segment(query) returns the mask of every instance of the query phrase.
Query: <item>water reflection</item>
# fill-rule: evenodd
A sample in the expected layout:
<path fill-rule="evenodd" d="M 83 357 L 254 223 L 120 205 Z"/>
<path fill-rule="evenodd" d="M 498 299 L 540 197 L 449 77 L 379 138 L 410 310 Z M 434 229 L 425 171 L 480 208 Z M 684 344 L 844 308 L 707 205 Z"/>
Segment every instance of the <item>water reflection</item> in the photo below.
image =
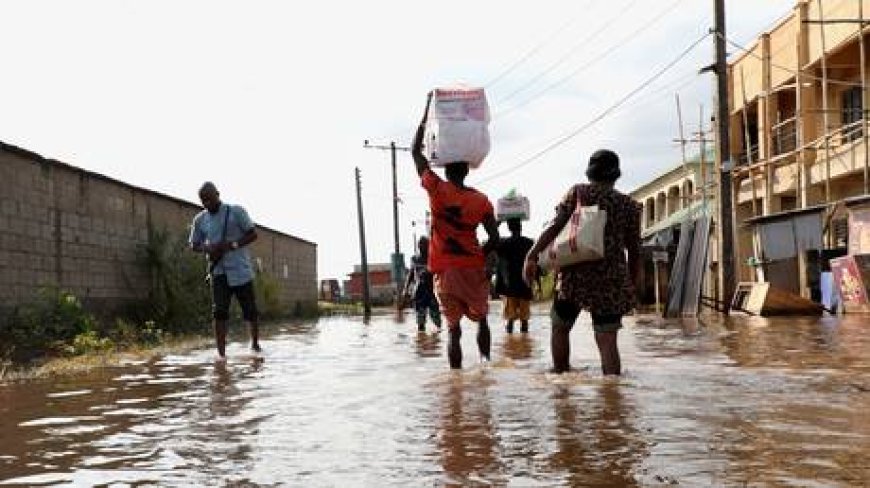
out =
<path fill-rule="evenodd" d="M 443 356 L 441 344 L 441 332 L 421 332 L 416 333 L 415 340 L 415 351 L 418 356 L 422 358 L 439 358 Z"/>
<path fill-rule="evenodd" d="M 251 395 L 243 393 L 237 385 L 238 381 L 252 376 L 263 369 L 264 359 L 258 356 L 253 356 L 244 363 L 229 366 L 226 361 L 215 361 L 209 384 L 209 409 L 211 419 L 219 419 L 223 417 L 232 417 L 237 416 L 251 399 Z"/>
<path fill-rule="evenodd" d="M 352 317 L 334 317 L 314 323 L 264 326 L 265 359 L 248 354 L 243 333 L 229 346 L 227 363 L 214 363 L 211 348 L 96 370 L 87 375 L 0 385 L 0 485 L 91 485 L 214 486 L 278 485 L 299 486 L 444 486 L 506 485 L 521 486 L 712 486 L 771 485 L 870 486 L 866 460 L 870 455 L 870 330 L 862 316 L 840 320 L 735 318 L 725 321 L 629 321 L 619 338 L 627 375 L 619 380 L 604 379 L 593 366 L 561 377 L 547 374 L 549 345 L 545 314 L 535 315 L 530 333 L 509 336 L 494 328 L 494 362 L 484 366 L 470 360 L 461 374 L 448 371 L 442 336 L 433 332 L 418 334 L 389 314 L 373 317 L 371 327 Z M 597 365 L 597 351 L 591 334 L 572 334 L 572 350 L 579 364 Z M 474 333 L 463 336 L 465 351 L 476 351 Z"/>
<path fill-rule="evenodd" d="M 443 393 L 441 419 L 438 441 L 441 462 L 448 486 L 467 486 L 471 484 L 492 483 L 501 478 L 498 451 L 494 436 L 495 426 L 486 385 L 479 378 L 473 379 L 456 372 L 447 382 L 446 389 Z"/>
<path fill-rule="evenodd" d="M 502 351 L 503 356 L 515 361 L 528 359 L 532 358 L 533 344 L 531 337 L 527 334 L 511 334 L 506 337 L 503 344 Z"/>
<path fill-rule="evenodd" d="M 200 462 L 214 470 L 214 475 L 221 475 L 236 482 L 241 482 L 254 466 L 254 447 L 261 423 L 271 415 L 248 409 L 249 404 L 256 397 L 257 385 L 249 380 L 256 378 L 263 369 L 264 361 L 261 356 L 240 359 L 238 363 L 230 363 L 223 361 L 215 362 L 209 378 L 205 415 L 189 426 L 190 438 L 189 450 L 185 455 L 200 458 Z"/>
<path fill-rule="evenodd" d="M 721 326 L 725 333 L 721 341 L 722 349 L 737 365 L 751 367 L 770 366 L 782 366 L 794 369 L 805 369 L 813 367 L 821 367 L 838 369 L 851 368 L 868 369 L 867 352 L 870 345 L 865 323 L 860 325 L 861 317 L 851 316 L 843 319 L 824 317 L 820 319 L 803 317 L 774 320 L 756 317 L 725 321 Z"/>
<path fill-rule="evenodd" d="M 606 381 L 585 395 L 573 394 L 568 387 L 560 387 L 553 396 L 553 405 L 555 413 L 555 434 L 557 448 L 550 458 L 550 466 L 556 472 L 565 472 L 564 484 L 568 486 L 638 486 L 636 471 L 641 459 L 648 455 L 647 446 L 634 424 L 638 413 L 624 400 L 623 390 L 624 386 L 614 381 Z"/>

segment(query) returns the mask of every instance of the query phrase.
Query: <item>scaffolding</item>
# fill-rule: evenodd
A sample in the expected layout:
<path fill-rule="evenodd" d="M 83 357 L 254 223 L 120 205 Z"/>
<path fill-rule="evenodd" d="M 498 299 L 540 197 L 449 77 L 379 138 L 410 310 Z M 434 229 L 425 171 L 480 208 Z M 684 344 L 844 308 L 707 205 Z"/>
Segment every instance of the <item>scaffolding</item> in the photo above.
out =
<path fill-rule="evenodd" d="M 868 23 L 864 16 L 865 0 L 800 0 L 793 13 L 770 31 L 761 35 L 755 45 L 747 49 L 730 40 L 726 41 L 744 52 L 730 64 L 730 85 L 734 109 L 731 113 L 731 145 L 736 164 L 733 173 L 734 216 L 737 226 L 757 217 L 822 206 L 826 208 L 823 244 L 828 250 L 836 246 L 832 220 L 840 210 L 839 201 L 860 195 L 870 195 L 870 133 L 867 122 L 868 105 L 866 43 Z M 737 262 L 759 255 L 757 238 L 749 245 L 745 239 L 735 249 Z"/>

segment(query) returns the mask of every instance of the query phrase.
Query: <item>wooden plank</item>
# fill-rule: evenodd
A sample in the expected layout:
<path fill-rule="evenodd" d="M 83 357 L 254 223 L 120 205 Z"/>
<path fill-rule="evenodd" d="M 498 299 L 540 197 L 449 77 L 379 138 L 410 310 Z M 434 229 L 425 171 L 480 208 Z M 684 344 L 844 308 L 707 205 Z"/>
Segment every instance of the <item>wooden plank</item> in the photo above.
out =
<path fill-rule="evenodd" d="M 808 299 L 787 291 L 775 288 L 768 282 L 760 283 L 741 283 L 737 293 L 746 293 L 746 289 L 750 288 L 748 294 L 741 305 L 746 311 L 763 316 L 807 315 L 816 316 L 821 315 L 824 309 L 821 305 Z"/>

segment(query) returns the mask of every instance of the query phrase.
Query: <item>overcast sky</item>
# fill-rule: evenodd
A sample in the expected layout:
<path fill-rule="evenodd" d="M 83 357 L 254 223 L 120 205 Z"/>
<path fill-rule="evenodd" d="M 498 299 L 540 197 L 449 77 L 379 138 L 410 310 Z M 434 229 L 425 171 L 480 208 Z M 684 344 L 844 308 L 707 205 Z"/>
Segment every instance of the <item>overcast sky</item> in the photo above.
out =
<path fill-rule="evenodd" d="M 244 205 L 257 222 L 318 243 L 318 277 L 344 277 L 359 260 L 353 168 L 361 167 L 369 262 L 388 262 L 393 243 L 389 153 L 363 148 L 363 141 L 408 145 L 429 89 L 459 81 L 486 87 L 494 118 L 491 125 L 492 152 L 469 180 L 494 200 L 514 187 L 531 198 L 533 216 L 525 232 L 534 236 L 568 186 L 580 178 L 590 152 L 603 146 L 619 152 L 625 175 L 618 186 L 627 191 L 680 161 L 674 92 L 681 95 L 686 131 L 697 131 L 700 105 L 710 117 L 713 77 L 694 73 L 713 60 L 713 42 L 710 36 L 663 75 L 609 115 L 554 150 L 509 173 L 492 177 L 527 160 L 566 134 L 583 127 L 675 59 L 712 27 L 713 0 L 540 0 L 536 2 L 387 0 L 298 2 L 280 1 L 30 1 L 0 2 L 0 52 L 5 66 L 0 81 L 0 140 L 134 184 L 193 201 L 202 181 L 215 180 L 225 201 Z M 728 36 L 745 45 L 791 10 L 795 0 L 728 0 Z M 408 153 L 399 152 L 400 227 L 405 255 L 412 253 L 412 220 L 422 220 L 427 203 Z"/>

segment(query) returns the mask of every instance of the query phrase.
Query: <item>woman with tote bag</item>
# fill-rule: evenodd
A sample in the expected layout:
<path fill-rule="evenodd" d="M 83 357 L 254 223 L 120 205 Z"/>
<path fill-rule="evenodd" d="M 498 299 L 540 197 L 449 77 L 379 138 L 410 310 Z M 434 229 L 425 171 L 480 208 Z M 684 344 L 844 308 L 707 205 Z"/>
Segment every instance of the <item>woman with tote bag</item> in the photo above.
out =
<path fill-rule="evenodd" d="M 557 271 L 556 294 L 552 308 L 551 346 L 553 361 L 553 372 L 560 373 L 569 371 L 569 333 L 581 311 L 586 310 L 590 312 L 604 375 L 620 375 L 621 365 L 617 343 L 617 332 L 621 327 L 622 317 L 636 307 L 635 283 L 639 275 L 640 222 L 641 205 L 613 187 L 621 174 L 618 155 L 609 150 L 599 150 L 591 155 L 586 173 L 589 183 L 573 185 L 566 193 L 556 208 L 555 218 L 543 231 L 528 254 L 524 266 L 524 276 L 530 282 L 537 273 L 539 256 Z"/>

